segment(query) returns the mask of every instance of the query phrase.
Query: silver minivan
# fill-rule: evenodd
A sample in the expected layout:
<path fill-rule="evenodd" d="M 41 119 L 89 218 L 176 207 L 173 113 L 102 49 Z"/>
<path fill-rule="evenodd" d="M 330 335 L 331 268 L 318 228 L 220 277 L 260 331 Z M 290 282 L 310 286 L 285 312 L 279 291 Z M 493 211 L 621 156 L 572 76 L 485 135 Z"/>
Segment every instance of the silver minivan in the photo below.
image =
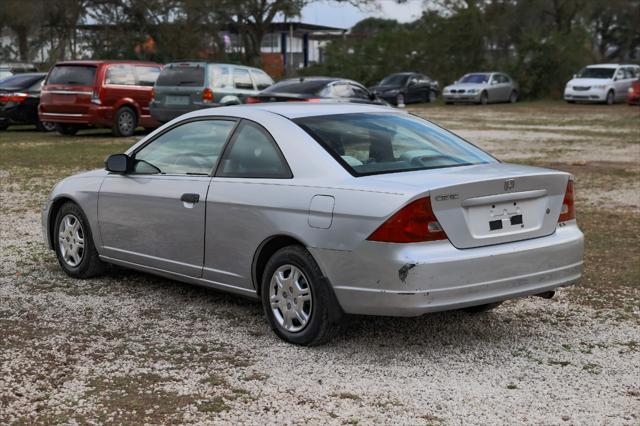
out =
<path fill-rule="evenodd" d="M 150 107 L 151 114 L 154 119 L 162 123 L 168 122 L 174 118 L 188 112 L 204 108 L 243 104 L 249 96 L 255 95 L 273 84 L 271 77 L 260 69 L 238 65 L 200 62 L 181 62 L 167 64 L 163 69 L 154 85 L 154 92 Z"/>

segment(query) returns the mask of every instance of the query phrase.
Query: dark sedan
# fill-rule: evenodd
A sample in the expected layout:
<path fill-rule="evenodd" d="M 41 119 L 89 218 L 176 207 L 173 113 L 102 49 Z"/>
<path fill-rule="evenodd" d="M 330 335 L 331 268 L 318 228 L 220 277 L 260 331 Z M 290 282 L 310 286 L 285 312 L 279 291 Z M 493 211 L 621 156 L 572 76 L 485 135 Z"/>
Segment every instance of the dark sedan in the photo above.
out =
<path fill-rule="evenodd" d="M 437 96 L 438 83 L 423 74 L 410 72 L 403 72 L 389 75 L 382 80 L 378 85 L 369 89 L 380 98 L 394 105 L 399 106 L 410 103 L 427 102 L 434 102 Z"/>
<path fill-rule="evenodd" d="M 339 101 L 358 103 L 377 104 L 382 105 L 387 104 L 378 98 L 361 84 L 351 80 L 331 77 L 300 77 L 302 78 L 289 79 L 281 81 L 264 90 L 258 94 L 247 99 L 247 103 L 278 102 L 319 102 L 328 101 L 332 102 Z"/>
<path fill-rule="evenodd" d="M 41 85 L 47 73 L 23 73 L 8 77 L 0 81 L 0 130 L 4 130 L 13 124 L 35 124 L 38 129 L 44 131 L 51 131 L 55 129 L 55 125 L 47 122 L 41 122 L 38 118 L 38 106 L 40 99 Z"/>

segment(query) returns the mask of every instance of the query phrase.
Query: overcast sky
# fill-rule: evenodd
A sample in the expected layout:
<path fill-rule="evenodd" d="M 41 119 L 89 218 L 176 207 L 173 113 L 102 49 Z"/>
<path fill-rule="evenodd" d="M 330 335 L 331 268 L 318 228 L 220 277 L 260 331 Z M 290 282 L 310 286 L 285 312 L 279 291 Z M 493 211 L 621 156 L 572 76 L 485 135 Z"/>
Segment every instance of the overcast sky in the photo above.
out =
<path fill-rule="evenodd" d="M 423 0 L 409 0 L 405 3 L 400 5 L 394 0 L 377 0 L 370 6 L 362 10 L 347 4 L 342 4 L 329 0 L 314 2 L 302 10 L 302 22 L 344 28 L 349 28 L 362 19 L 369 17 L 377 17 L 397 20 L 403 22 L 413 21 L 421 16 L 424 4 Z"/>

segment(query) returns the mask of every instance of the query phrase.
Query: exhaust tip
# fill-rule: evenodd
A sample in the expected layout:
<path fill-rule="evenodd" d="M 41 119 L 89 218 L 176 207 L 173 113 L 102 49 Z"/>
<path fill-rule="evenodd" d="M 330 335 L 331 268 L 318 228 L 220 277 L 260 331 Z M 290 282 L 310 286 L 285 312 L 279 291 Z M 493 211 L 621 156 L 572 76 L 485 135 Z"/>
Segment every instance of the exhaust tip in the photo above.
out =
<path fill-rule="evenodd" d="M 550 299 L 554 297 L 555 293 L 555 291 L 546 291 L 548 292 L 544 292 L 537 294 L 534 295 L 545 299 Z"/>

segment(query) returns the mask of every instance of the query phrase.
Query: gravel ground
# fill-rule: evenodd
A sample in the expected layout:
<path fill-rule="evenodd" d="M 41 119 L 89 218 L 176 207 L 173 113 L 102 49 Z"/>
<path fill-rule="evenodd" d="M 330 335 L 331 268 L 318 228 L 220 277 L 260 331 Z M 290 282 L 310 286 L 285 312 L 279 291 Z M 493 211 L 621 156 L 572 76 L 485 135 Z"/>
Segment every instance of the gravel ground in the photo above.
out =
<path fill-rule="evenodd" d="M 318 348 L 300 348 L 280 342 L 269 330 L 258 304 L 241 298 L 117 268 L 103 278 L 85 281 L 73 280 L 62 274 L 53 256 L 41 243 L 38 211 L 31 207 L 44 193 L 24 193 L 6 170 L 0 170 L 0 256 L 0 423 L 153 423 L 418 424 L 640 424 L 640 307 L 597 306 L 578 299 L 573 288 L 560 290 L 554 299 L 529 298 L 510 301 L 490 313 L 471 315 L 451 311 L 417 318 L 351 318 L 335 341 Z M 481 108 L 464 109 L 470 120 L 487 121 L 506 132 L 514 132 L 510 125 L 521 125 L 528 153 L 543 152 L 547 161 L 573 163 L 572 153 L 546 153 L 542 139 L 564 143 L 564 133 L 579 132 L 571 121 L 565 130 L 558 115 L 551 128 L 532 129 L 526 124 L 508 124 L 507 119 L 523 121 L 523 116 L 492 115 Z M 626 161 L 632 169 L 638 165 L 637 144 L 627 148 Z M 435 118 L 449 114 L 454 107 L 418 110 Z M 509 153 L 508 143 L 479 138 L 478 144 L 494 143 Z M 636 285 L 624 289 L 632 301 L 640 295 Z M 585 157 L 594 155 L 593 144 L 583 140 Z M 589 185 L 597 186 L 597 176 L 588 181 L 591 171 L 584 176 Z M 628 191 L 637 194 L 640 184 L 636 179 Z M 473 133 L 472 125 L 460 126 L 454 129 Z M 521 145 L 517 145 L 512 158 L 521 158 Z M 630 215 L 637 215 L 639 208 L 629 205 Z M 593 117 L 607 116 L 598 108 Z M 603 275 L 602 288 L 610 284 Z M 607 297 L 608 288 L 596 296 Z"/>

